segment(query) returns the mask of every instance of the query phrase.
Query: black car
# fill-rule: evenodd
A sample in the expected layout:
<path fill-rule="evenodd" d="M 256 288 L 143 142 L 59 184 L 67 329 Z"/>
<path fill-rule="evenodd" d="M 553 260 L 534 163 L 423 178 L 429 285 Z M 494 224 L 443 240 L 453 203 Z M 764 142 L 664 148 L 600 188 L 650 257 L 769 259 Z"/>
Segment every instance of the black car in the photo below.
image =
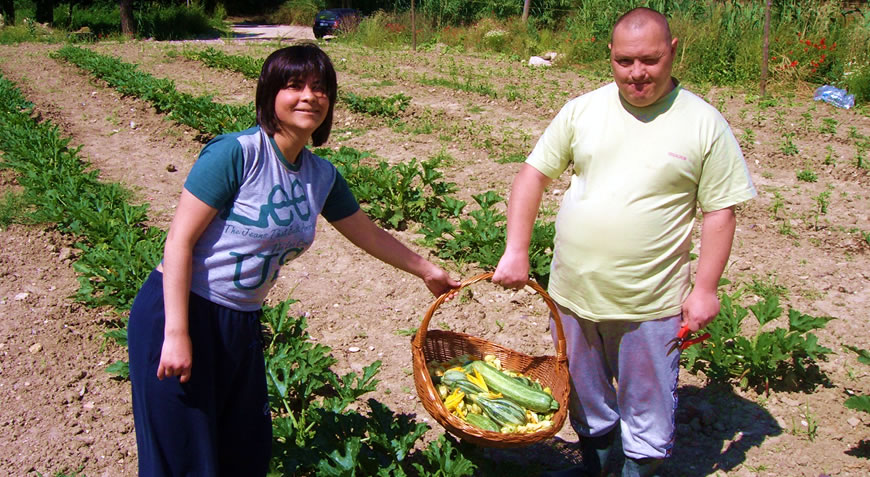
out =
<path fill-rule="evenodd" d="M 335 35 L 338 31 L 356 26 L 362 17 L 361 12 L 355 9 L 347 8 L 335 8 L 320 11 L 315 17 L 313 28 L 314 36 L 319 39 L 326 35 Z"/>

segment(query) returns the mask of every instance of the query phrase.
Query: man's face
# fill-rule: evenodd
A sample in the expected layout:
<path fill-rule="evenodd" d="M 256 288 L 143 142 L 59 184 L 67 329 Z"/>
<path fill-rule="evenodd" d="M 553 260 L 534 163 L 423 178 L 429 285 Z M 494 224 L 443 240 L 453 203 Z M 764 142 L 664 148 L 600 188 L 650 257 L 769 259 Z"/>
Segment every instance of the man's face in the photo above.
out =
<path fill-rule="evenodd" d="M 639 28 L 621 25 L 614 30 L 611 45 L 611 64 L 615 81 L 622 96 L 629 104 L 638 107 L 649 106 L 668 93 L 673 89 L 671 74 L 677 39 L 667 40 L 665 30 L 655 22 L 650 21 Z"/>

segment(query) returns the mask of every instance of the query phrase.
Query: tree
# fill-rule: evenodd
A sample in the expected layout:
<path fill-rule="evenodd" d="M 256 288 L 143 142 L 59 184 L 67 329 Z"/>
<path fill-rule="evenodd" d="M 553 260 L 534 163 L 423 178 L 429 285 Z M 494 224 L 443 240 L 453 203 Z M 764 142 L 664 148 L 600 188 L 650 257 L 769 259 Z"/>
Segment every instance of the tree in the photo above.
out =
<path fill-rule="evenodd" d="M 55 4 L 55 0 L 36 0 L 35 5 L 36 9 L 35 14 L 35 21 L 39 23 L 43 23 L 50 24 L 53 22 L 53 12 Z"/>
<path fill-rule="evenodd" d="M 120 11 L 121 29 L 122 34 L 129 36 L 133 36 L 136 31 L 133 13 L 133 0 L 119 0 Z"/>

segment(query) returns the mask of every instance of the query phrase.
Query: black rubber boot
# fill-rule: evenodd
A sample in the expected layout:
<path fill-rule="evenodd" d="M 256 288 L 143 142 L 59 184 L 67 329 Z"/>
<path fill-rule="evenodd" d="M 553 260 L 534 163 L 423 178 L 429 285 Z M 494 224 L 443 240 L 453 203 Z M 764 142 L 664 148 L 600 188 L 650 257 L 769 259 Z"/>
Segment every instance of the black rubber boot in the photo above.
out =
<path fill-rule="evenodd" d="M 623 467 L 621 477 L 657 477 L 656 469 L 662 464 L 663 460 L 654 458 L 634 459 L 626 457 Z"/>
<path fill-rule="evenodd" d="M 608 458 L 615 442 L 617 435 L 619 435 L 619 425 L 604 435 L 589 438 L 585 438 L 580 441 L 581 449 L 582 461 L 590 475 L 596 477 L 604 475 Z"/>
<path fill-rule="evenodd" d="M 540 477 L 600 477 L 605 475 L 606 465 L 607 461 L 616 439 L 619 434 L 619 426 L 617 425 L 614 429 L 601 436 L 581 438 L 579 443 L 581 452 L 582 461 L 580 465 L 563 470 L 543 473 Z"/>

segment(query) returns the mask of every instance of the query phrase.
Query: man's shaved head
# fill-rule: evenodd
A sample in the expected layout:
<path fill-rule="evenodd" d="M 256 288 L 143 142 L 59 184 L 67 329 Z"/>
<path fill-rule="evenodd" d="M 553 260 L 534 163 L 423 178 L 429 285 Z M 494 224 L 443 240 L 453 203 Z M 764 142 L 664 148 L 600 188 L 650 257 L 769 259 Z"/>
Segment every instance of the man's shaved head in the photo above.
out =
<path fill-rule="evenodd" d="M 672 36 L 666 17 L 657 11 L 644 7 L 639 7 L 629 11 L 624 14 L 615 22 L 612 32 L 620 28 L 639 29 L 644 27 L 651 23 L 656 25 L 663 29 L 665 33 L 665 40 L 670 43 Z M 612 41 L 613 32 L 611 35 L 611 43 Z"/>

